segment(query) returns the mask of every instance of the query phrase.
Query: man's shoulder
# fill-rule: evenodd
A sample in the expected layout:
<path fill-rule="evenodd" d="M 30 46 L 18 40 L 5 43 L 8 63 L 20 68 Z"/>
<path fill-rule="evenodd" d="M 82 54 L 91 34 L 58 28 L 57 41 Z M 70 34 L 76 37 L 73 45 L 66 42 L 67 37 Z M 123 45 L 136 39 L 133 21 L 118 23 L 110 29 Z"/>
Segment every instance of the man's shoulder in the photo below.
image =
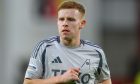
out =
<path fill-rule="evenodd" d="M 43 43 L 41 42 L 49 44 L 54 42 L 58 42 L 59 44 L 59 36 L 53 36 L 48 38 L 47 38 L 40 41 L 39 42 L 39 43 Z"/>
<path fill-rule="evenodd" d="M 38 42 L 37 42 L 36 46 L 44 46 L 44 47 L 48 45 L 53 45 L 57 43 L 59 43 L 59 36 L 53 36 L 45 39 L 43 39 Z"/>
<path fill-rule="evenodd" d="M 88 40 L 82 40 L 84 45 L 92 48 L 97 48 L 102 49 L 99 45 Z"/>

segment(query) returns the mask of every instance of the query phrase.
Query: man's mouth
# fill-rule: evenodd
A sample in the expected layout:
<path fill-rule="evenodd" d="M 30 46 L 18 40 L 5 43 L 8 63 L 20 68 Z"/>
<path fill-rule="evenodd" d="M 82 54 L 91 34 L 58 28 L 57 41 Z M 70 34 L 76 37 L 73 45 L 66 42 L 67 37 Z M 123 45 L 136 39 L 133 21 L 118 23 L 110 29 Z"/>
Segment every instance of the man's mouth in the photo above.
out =
<path fill-rule="evenodd" d="M 63 30 L 61 31 L 63 32 L 70 32 L 70 30 L 65 29 Z"/>

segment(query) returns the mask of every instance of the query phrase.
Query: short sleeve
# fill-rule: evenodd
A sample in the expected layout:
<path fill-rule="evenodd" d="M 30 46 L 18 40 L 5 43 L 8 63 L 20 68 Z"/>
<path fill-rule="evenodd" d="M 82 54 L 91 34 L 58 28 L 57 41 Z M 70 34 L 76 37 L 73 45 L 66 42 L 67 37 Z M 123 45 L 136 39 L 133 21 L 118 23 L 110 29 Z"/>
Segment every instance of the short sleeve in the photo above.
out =
<path fill-rule="evenodd" d="M 31 55 L 29 63 L 25 74 L 25 78 L 32 78 L 30 79 L 42 78 L 43 69 L 42 60 L 43 51 L 45 50 L 45 45 L 47 45 L 43 42 L 39 42 L 35 47 Z"/>
<path fill-rule="evenodd" d="M 97 82 L 102 82 L 104 80 L 110 79 L 110 72 L 107 62 L 106 57 L 102 49 L 100 49 L 98 50 L 101 56 L 100 60 L 101 59 L 103 59 L 99 61 L 102 61 L 102 66 L 100 71 L 100 75 L 99 73 L 97 80 L 99 81 Z"/>

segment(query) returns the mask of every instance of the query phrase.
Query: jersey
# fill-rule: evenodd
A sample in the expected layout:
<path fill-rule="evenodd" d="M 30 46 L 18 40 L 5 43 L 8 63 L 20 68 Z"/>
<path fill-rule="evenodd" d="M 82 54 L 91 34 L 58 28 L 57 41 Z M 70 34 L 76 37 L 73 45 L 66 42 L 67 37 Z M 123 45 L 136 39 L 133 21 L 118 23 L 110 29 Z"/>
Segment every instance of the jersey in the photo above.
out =
<path fill-rule="evenodd" d="M 90 42 L 86 40 L 80 40 L 80 46 L 75 48 L 70 48 L 65 46 L 60 43 L 60 38 L 59 36 L 55 36 L 53 37 L 49 38 L 51 39 L 44 40 L 38 43 L 32 53 L 29 63 L 25 76 L 25 78 L 29 78 L 36 79 L 38 78 L 47 79 L 47 78 L 63 74 L 64 73 L 70 68 L 76 67 L 81 69 L 80 70 L 79 76 L 80 80 L 79 81 L 75 81 L 75 84 L 96 84 L 95 82 L 99 81 L 100 82 L 103 80 L 109 79 L 110 77 L 110 72 L 106 59 L 105 55 L 103 51 L 99 46 L 95 45 Z"/>

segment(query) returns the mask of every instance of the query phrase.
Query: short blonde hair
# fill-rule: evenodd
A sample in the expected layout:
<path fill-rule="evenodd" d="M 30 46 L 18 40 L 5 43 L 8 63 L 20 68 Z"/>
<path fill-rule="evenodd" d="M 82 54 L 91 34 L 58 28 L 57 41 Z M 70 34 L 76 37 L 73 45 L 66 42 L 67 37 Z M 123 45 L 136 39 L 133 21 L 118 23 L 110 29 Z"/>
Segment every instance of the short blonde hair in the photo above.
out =
<path fill-rule="evenodd" d="M 62 9 L 76 9 L 83 15 L 85 15 L 85 9 L 83 5 L 77 2 L 71 0 L 69 1 L 65 1 L 61 3 L 58 7 L 58 11 Z"/>

